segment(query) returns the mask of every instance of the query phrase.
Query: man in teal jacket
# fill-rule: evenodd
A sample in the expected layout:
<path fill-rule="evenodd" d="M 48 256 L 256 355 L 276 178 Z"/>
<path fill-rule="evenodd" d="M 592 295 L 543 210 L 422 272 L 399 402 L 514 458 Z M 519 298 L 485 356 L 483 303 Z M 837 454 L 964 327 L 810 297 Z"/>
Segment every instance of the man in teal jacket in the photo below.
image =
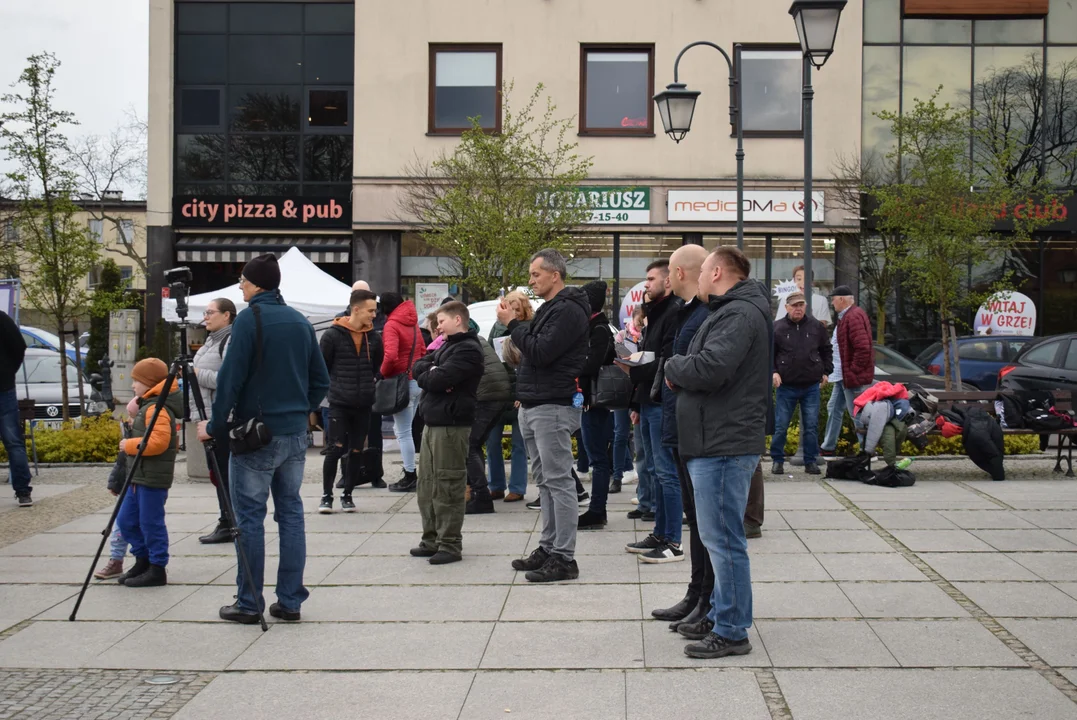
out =
<path fill-rule="evenodd" d="M 300 620 L 300 606 L 309 594 L 302 581 L 305 562 L 305 528 L 302 501 L 300 497 L 307 445 L 307 426 L 310 413 L 315 412 L 329 389 L 329 376 L 311 324 L 297 311 L 287 306 L 279 292 L 280 272 L 276 258 L 269 254 L 254 258 L 245 265 L 239 286 L 249 307 L 237 315 L 228 352 L 219 371 L 211 421 L 199 424 L 199 439 L 208 440 L 218 424 L 232 417 L 231 427 L 259 417 L 273 436 L 269 443 L 256 451 L 230 457 L 230 494 L 243 547 L 256 587 L 250 587 L 241 568 L 237 568 L 237 602 L 220 608 L 220 618 L 247 624 L 254 624 L 264 603 L 262 596 L 265 559 L 264 525 L 268 497 L 272 491 L 279 530 L 280 559 L 276 588 L 278 601 L 268 608 L 273 617 L 294 621 Z"/>

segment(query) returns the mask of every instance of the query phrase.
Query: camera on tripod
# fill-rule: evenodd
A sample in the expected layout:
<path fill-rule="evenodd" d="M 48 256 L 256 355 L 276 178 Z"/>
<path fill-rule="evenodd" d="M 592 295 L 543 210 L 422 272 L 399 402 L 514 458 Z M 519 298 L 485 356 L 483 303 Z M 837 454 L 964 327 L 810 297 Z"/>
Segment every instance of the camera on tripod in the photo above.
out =
<path fill-rule="evenodd" d="M 170 298 L 176 301 L 176 312 L 181 322 L 185 322 L 189 311 L 188 301 L 189 293 L 189 286 L 193 277 L 190 267 L 183 266 L 167 270 L 163 275 L 168 285 Z"/>

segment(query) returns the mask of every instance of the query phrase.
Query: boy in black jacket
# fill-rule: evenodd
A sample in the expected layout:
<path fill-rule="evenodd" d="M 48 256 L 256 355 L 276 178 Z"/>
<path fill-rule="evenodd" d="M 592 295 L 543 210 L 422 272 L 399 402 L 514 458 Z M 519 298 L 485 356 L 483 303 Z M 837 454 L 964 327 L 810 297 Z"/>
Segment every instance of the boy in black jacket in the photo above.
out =
<path fill-rule="evenodd" d="M 447 338 L 443 346 L 414 364 L 413 376 L 423 391 L 418 410 L 426 424 L 418 468 L 417 498 L 423 525 L 422 541 L 410 551 L 412 556 L 428 558 L 432 565 L 447 564 L 461 560 L 462 550 L 461 531 L 466 509 L 465 492 L 467 477 L 466 467 L 470 434 L 477 406 L 477 391 L 484 372 L 484 353 L 477 336 L 468 332 L 469 312 L 463 303 L 452 301 L 438 308 L 438 329 Z"/>

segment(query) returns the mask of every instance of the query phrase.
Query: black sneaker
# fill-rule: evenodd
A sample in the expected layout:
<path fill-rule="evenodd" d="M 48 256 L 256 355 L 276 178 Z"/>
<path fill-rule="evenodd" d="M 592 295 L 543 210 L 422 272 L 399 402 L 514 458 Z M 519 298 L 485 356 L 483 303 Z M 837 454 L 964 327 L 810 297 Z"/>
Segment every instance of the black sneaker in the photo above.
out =
<path fill-rule="evenodd" d="M 694 623 L 683 623 L 677 628 L 677 632 L 686 638 L 692 640 L 702 640 L 713 631 L 714 623 L 705 617 Z"/>
<path fill-rule="evenodd" d="M 646 511 L 642 510 L 637 507 L 626 514 L 629 519 L 642 519 Z"/>
<path fill-rule="evenodd" d="M 289 610 L 285 609 L 278 603 L 274 603 L 270 605 L 269 610 L 270 615 L 275 618 L 290 622 L 296 622 L 301 620 L 301 612 L 297 610 Z"/>
<path fill-rule="evenodd" d="M 627 552 L 637 554 L 647 553 L 653 550 L 664 547 L 665 543 L 657 538 L 654 534 L 649 534 L 643 541 L 627 544 L 625 548 Z"/>
<path fill-rule="evenodd" d="M 692 613 L 692 612 L 698 605 L 699 597 L 689 592 L 680 602 L 669 608 L 654 609 L 650 615 L 658 620 L 667 621 L 681 621 Z"/>
<path fill-rule="evenodd" d="M 427 547 L 423 545 L 420 545 L 410 550 L 410 555 L 414 557 L 431 558 L 439 551 Z"/>
<path fill-rule="evenodd" d="M 321 514 L 328 514 L 333 512 L 333 495 L 323 495 L 317 511 Z"/>
<path fill-rule="evenodd" d="M 465 515 L 486 514 L 490 514 L 495 512 L 493 501 L 488 490 L 481 494 L 473 494 L 470 501 L 468 501 L 465 507 Z"/>
<path fill-rule="evenodd" d="M 528 582 L 539 583 L 556 582 L 566 580 L 573 580 L 579 578 L 579 569 L 575 560 L 568 561 L 556 554 L 551 554 L 544 565 L 540 568 L 526 573 L 525 578 Z"/>
<path fill-rule="evenodd" d="M 577 497 L 579 505 L 584 505 L 588 503 L 590 496 L 586 491 L 582 491 L 584 492 L 579 492 Z"/>
<path fill-rule="evenodd" d="M 661 547 L 639 555 L 639 561 L 651 564 L 658 564 L 682 561 L 684 560 L 685 554 L 681 546 L 666 542 Z"/>
<path fill-rule="evenodd" d="M 771 468 L 771 474 L 776 475 L 780 475 L 784 474 L 784 462 L 773 462 Z"/>
<path fill-rule="evenodd" d="M 16 494 L 17 501 L 18 507 L 25 508 L 32 507 L 34 503 L 31 496 L 30 492 Z"/>
<path fill-rule="evenodd" d="M 209 534 L 199 537 L 200 544 L 216 544 L 232 542 L 231 524 L 226 520 L 221 519 L 218 523 L 214 530 Z"/>
<path fill-rule="evenodd" d="M 125 579 L 124 585 L 129 588 L 146 587 L 157 587 L 167 585 L 167 575 L 165 567 L 153 564 L 150 564 L 145 572 Z"/>
<path fill-rule="evenodd" d="M 701 598 L 698 603 L 690 613 L 679 620 L 670 623 L 669 628 L 672 631 L 677 632 L 682 625 L 690 625 L 698 623 L 708 617 L 711 609 L 709 598 Z"/>
<path fill-rule="evenodd" d="M 687 645 L 684 650 L 686 656 L 701 659 L 714 659 L 734 655 L 748 655 L 752 649 L 750 642 L 747 638 L 737 641 L 732 641 L 711 632 L 698 643 Z"/>
<path fill-rule="evenodd" d="M 223 620 L 235 622 L 250 625 L 259 623 L 259 614 L 242 610 L 238 607 L 238 603 L 227 606 L 222 606 L 219 611 L 219 617 Z"/>
<path fill-rule="evenodd" d="M 370 482 L 372 488 L 379 489 L 383 489 L 387 488 L 387 484 L 385 482 L 382 478 L 376 478 Z"/>
<path fill-rule="evenodd" d="M 589 510 L 578 517 L 578 529 L 601 529 L 607 525 L 607 517 L 606 513 L 596 513 Z"/>
<path fill-rule="evenodd" d="M 351 513 L 356 512 L 356 507 L 351 496 L 349 495 L 344 495 L 341 500 L 341 508 L 343 512 L 347 513 Z"/>
<path fill-rule="evenodd" d="M 417 488 L 417 476 L 415 471 L 409 472 L 405 471 L 403 478 L 399 481 L 388 486 L 388 489 L 392 492 L 414 492 Z"/>
<path fill-rule="evenodd" d="M 530 557 L 519 559 L 514 559 L 511 564 L 514 570 L 521 571 L 532 571 L 537 570 L 543 566 L 550 556 L 545 549 L 539 547 L 531 553 Z"/>
<path fill-rule="evenodd" d="M 442 565 L 457 562 L 462 560 L 462 556 L 449 552 L 440 550 L 430 557 L 428 561 L 431 565 Z"/>
<path fill-rule="evenodd" d="M 645 522 L 652 522 L 656 520 L 656 514 L 652 511 L 644 511 L 641 516 L 640 519 Z"/>
<path fill-rule="evenodd" d="M 811 475 L 820 475 L 821 471 L 819 467 L 816 463 L 807 463 L 804 467 L 805 473 Z"/>
<path fill-rule="evenodd" d="M 762 537 L 762 530 L 760 525 L 746 521 L 744 524 L 745 535 L 747 539 L 756 539 Z"/>
<path fill-rule="evenodd" d="M 613 479 L 610 486 L 609 490 L 609 494 L 616 494 L 622 492 L 622 481 L 619 479 Z"/>
<path fill-rule="evenodd" d="M 541 505 L 540 498 L 536 498 L 536 499 L 526 504 L 526 508 L 534 510 L 541 510 Z"/>

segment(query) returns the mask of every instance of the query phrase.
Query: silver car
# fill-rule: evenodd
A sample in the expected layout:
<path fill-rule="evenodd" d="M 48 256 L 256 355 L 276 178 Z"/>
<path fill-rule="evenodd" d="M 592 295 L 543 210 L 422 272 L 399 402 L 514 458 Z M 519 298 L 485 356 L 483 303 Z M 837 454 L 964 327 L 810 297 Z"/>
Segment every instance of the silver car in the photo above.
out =
<path fill-rule="evenodd" d="M 27 348 L 23 366 L 16 374 L 17 395 L 19 399 L 32 398 L 35 402 L 35 420 L 46 426 L 57 426 L 62 422 L 63 412 L 61 362 L 59 353 L 54 350 Z M 67 374 L 69 413 L 71 418 L 81 417 L 84 413 L 79 404 L 77 370 L 72 363 L 68 363 Z M 89 379 L 84 377 L 84 390 L 88 394 L 85 411 L 85 415 L 98 415 L 109 410 L 99 393 L 92 389 Z"/>

